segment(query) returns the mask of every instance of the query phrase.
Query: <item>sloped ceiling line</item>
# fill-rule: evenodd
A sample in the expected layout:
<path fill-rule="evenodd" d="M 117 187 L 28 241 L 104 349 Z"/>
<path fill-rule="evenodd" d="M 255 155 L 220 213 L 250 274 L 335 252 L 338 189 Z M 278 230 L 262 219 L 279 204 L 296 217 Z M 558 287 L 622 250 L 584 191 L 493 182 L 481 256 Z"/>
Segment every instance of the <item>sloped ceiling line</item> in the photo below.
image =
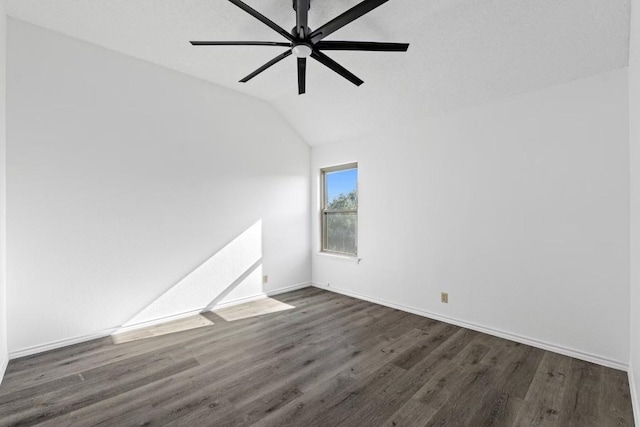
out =
<path fill-rule="evenodd" d="M 310 62 L 307 69 L 307 95 L 298 98 L 296 69 L 293 56 L 265 71 L 265 77 L 246 84 L 237 83 L 238 79 L 271 59 L 275 52 L 260 46 L 193 48 L 188 40 L 272 40 L 273 31 L 227 1 L 217 0 L 116 0 L 108 2 L 97 0 L 8 0 L 7 9 L 9 16 L 255 96 L 270 102 L 310 145 L 343 141 L 400 123 L 418 122 L 424 118 L 624 67 L 628 62 L 630 0 L 448 0 L 420 1 L 392 0 L 328 37 L 334 40 L 402 41 L 412 43 L 409 53 L 352 52 L 332 52 L 332 57 L 366 82 L 357 88 L 320 64 Z M 291 0 L 246 0 L 248 4 L 286 29 L 294 27 L 295 21 Z M 357 4 L 358 0 L 312 1 L 308 26 L 315 28 Z"/>

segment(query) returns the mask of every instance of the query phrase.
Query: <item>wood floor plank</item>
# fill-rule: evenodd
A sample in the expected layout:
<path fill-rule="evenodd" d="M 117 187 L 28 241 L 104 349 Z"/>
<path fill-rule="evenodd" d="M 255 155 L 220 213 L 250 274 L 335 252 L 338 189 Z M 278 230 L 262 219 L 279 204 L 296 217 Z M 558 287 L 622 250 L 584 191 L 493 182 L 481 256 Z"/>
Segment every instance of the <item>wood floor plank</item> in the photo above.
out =
<path fill-rule="evenodd" d="M 301 425 L 301 418 L 313 418 L 315 414 L 322 413 L 326 403 L 335 399 L 339 394 L 352 387 L 359 381 L 363 381 L 379 370 L 381 366 L 391 365 L 391 361 L 399 354 L 414 346 L 417 339 L 424 335 L 423 331 L 414 329 L 395 339 L 391 339 L 380 336 L 380 343 L 367 352 L 358 354 L 351 363 L 324 370 L 321 376 L 311 383 L 305 384 L 302 389 L 304 393 L 302 397 L 293 401 L 286 405 L 277 412 L 266 415 L 263 419 L 255 423 L 256 426 L 273 426 L 286 425 L 290 426 Z M 314 406 L 314 402 L 319 402 L 322 404 Z"/>
<path fill-rule="evenodd" d="M 165 348 L 171 345 L 194 343 L 206 344 L 203 338 L 208 336 L 210 331 L 207 327 L 202 330 L 194 330 L 151 339 L 130 342 L 114 346 L 111 337 L 49 351 L 42 354 L 45 358 L 41 364 L 37 363 L 39 355 L 29 357 L 29 365 L 25 367 L 21 359 L 14 360 L 9 364 L 5 378 L 7 382 L 0 389 L 0 395 L 11 392 L 13 385 L 22 385 L 29 381 L 32 385 L 46 382 L 60 375 L 66 375 L 80 372 L 88 366 L 105 363 L 111 360 Z M 332 310 L 338 305 L 342 306 L 360 304 L 358 300 L 346 300 L 335 294 L 328 296 L 311 292 L 308 302 L 306 295 L 297 302 L 300 309 L 290 312 L 282 312 L 274 315 L 266 316 L 270 322 L 265 324 L 264 318 L 254 318 L 236 322 L 222 322 L 216 325 L 216 338 L 221 339 L 230 336 L 241 335 L 249 340 L 269 332 L 271 327 L 290 327 L 292 321 L 314 315 L 322 319 L 328 310 Z M 283 319 L 287 319 L 284 325 L 278 321 Z M 252 331 L 254 335 L 248 335 L 247 331 Z M 37 369 L 30 368 L 37 365 Z"/>
<path fill-rule="evenodd" d="M 53 426 L 173 425 L 258 426 L 422 426 L 427 425 L 518 426 L 523 425 L 599 427 L 612 425 L 633 426 L 629 387 L 625 373 L 382 306 L 313 288 L 308 288 L 272 297 L 276 300 L 226 310 L 227 319 L 212 312 L 201 314 L 215 324 L 116 345 L 109 337 L 11 361 L 0 389 L 0 426 L 36 425 Z"/>
<path fill-rule="evenodd" d="M 222 361 L 218 358 L 209 359 L 199 358 L 202 363 L 198 368 L 188 371 L 183 376 L 177 375 L 176 380 L 160 389 L 144 392 L 153 406 L 161 409 L 165 413 L 161 417 L 165 422 L 185 414 L 184 408 L 188 408 L 192 411 L 212 401 L 217 401 L 220 395 L 242 395 L 249 389 L 254 392 L 258 384 L 256 375 L 259 375 L 263 382 L 268 381 L 271 376 L 282 373 L 274 362 L 280 358 L 285 358 L 287 363 L 296 354 L 303 358 L 307 357 L 307 351 L 301 344 L 304 339 L 311 340 L 320 337 L 327 340 L 334 338 L 331 334 L 306 334 L 287 338 L 288 333 L 270 337 L 268 341 L 256 341 L 239 356 L 235 354 Z M 369 304 L 356 304 L 349 306 L 350 312 L 342 311 L 342 317 L 337 317 L 331 322 L 325 322 L 325 328 L 341 323 L 340 318 L 354 321 L 359 318 L 367 316 L 376 307 Z M 217 384 L 212 396 L 207 386 L 212 383 Z M 332 333 L 337 336 L 342 332 L 340 328 L 332 328 Z M 223 410 L 226 408 L 216 406 L 212 412 Z M 233 372 L 243 372 L 240 377 L 233 376 Z M 349 329 L 349 324 L 343 324 L 342 329 Z"/>
<path fill-rule="evenodd" d="M 146 384 L 197 366 L 197 362 L 193 359 L 173 363 L 156 370 L 149 370 L 139 371 L 132 375 L 121 377 L 111 377 L 106 381 L 98 383 L 91 389 L 80 388 L 74 393 L 63 397 L 55 396 L 43 396 L 32 402 L 29 408 L 18 410 L 11 410 L 12 414 L 0 420 L 0 426 L 34 424 L 53 419 L 77 409 L 139 387 Z"/>
<path fill-rule="evenodd" d="M 314 355 L 313 346 L 319 344 L 324 347 L 325 355 L 331 354 L 344 342 L 352 338 L 347 337 L 340 340 L 339 337 L 356 323 L 358 318 L 364 315 L 372 323 L 376 322 L 377 317 L 372 317 L 368 314 L 368 310 L 360 310 L 342 318 L 344 325 L 340 328 L 332 327 L 330 333 L 323 339 L 327 342 L 313 342 L 305 346 L 304 339 L 316 338 L 313 334 L 305 334 L 300 341 L 286 343 L 283 347 L 272 355 L 267 354 L 261 355 L 262 359 L 254 357 L 247 359 L 246 366 L 229 366 L 233 370 L 240 369 L 243 373 L 239 376 L 227 376 L 231 381 L 226 380 L 223 375 L 219 380 L 211 377 L 210 373 L 203 373 L 197 381 L 217 381 L 217 386 L 213 395 L 205 396 L 209 391 L 199 386 L 193 386 L 181 393 L 180 399 L 175 399 L 162 409 L 167 412 L 178 406 L 203 407 L 199 402 L 205 402 L 207 397 L 215 399 L 223 396 L 235 404 L 242 404 L 242 398 L 247 395 L 259 396 L 263 389 L 275 380 L 282 382 L 291 374 L 300 376 L 303 372 L 307 370 L 320 355 Z M 406 313 L 397 312 L 378 320 L 378 325 L 386 322 L 393 322 L 395 318 L 406 317 Z M 288 396 L 295 399 L 297 386 L 292 386 L 280 391 L 280 396 Z M 211 414 L 227 408 L 215 407 L 205 411 Z M 167 414 L 162 419 L 170 419 L 174 416 Z M 349 350 L 352 354 L 355 349 Z M 264 408 L 269 410 L 269 405 Z"/>
<path fill-rule="evenodd" d="M 272 402 L 277 402 L 279 408 L 287 405 L 290 409 L 304 404 L 307 400 L 318 396 L 313 393 L 314 389 L 327 389 L 323 386 L 315 388 L 314 385 L 325 384 L 335 378 L 339 378 L 341 373 L 347 373 L 352 384 L 360 377 L 364 379 L 364 371 L 371 372 L 381 365 L 379 361 L 374 364 L 369 361 L 369 369 L 364 368 L 366 355 L 358 348 L 369 343 L 362 342 L 346 346 L 336 351 L 332 348 L 328 357 L 322 359 L 324 363 L 305 366 L 301 366 L 295 375 L 290 375 L 277 383 L 275 388 L 267 389 L 255 399 L 247 401 L 245 405 L 239 406 L 239 410 L 248 414 L 247 420 L 250 424 L 256 422 L 273 411 L 274 408 Z M 409 345 L 415 342 L 415 337 L 409 338 L 410 334 L 418 338 L 426 333 L 415 329 L 416 335 L 409 333 L 393 345 L 397 348 L 403 343 Z M 389 354 L 382 349 L 386 346 L 386 342 L 378 336 L 373 336 L 370 341 L 377 341 L 380 349 L 380 359 L 393 357 L 393 353 Z M 286 402 L 280 396 L 287 396 L 290 390 L 299 390 L 300 394 L 292 398 L 290 402 Z M 328 394 L 323 394 L 322 399 L 326 399 Z M 344 389 L 344 382 L 340 388 Z M 238 405 L 243 403 L 238 401 Z"/>
<path fill-rule="evenodd" d="M 517 425 L 514 421 L 521 408 L 522 400 L 512 396 L 507 392 L 490 388 L 489 387 L 479 401 L 476 410 L 469 420 L 467 425 L 478 426 L 506 426 Z"/>
<path fill-rule="evenodd" d="M 461 382 L 456 382 L 455 387 L 448 395 L 448 399 L 444 403 L 429 419 L 425 425 L 470 425 L 471 420 L 477 417 L 477 411 L 482 408 L 483 401 L 488 393 L 493 398 L 498 391 L 491 387 L 492 383 L 496 378 L 496 371 L 494 367 L 479 364 L 466 371 L 465 376 Z M 494 402 L 491 398 L 490 402 Z"/>
<path fill-rule="evenodd" d="M 525 345 L 521 345 L 513 354 L 514 357 L 510 360 L 506 360 L 501 363 L 499 369 L 501 378 L 494 381 L 493 386 L 508 393 L 511 397 L 524 398 L 528 391 L 544 355 L 546 351 Z"/>
<path fill-rule="evenodd" d="M 5 376 L 11 376 L 15 375 L 19 372 L 36 367 L 41 367 L 45 364 L 49 364 L 61 360 L 66 360 L 75 357 L 84 356 L 92 351 L 110 346 L 113 343 L 110 337 L 95 339 L 81 343 L 60 348 L 12 360 L 7 369 Z"/>
<path fill-rule="evenodd" d="M 311 423 L 321 415 L 328 425 L 376 425 L 371 423 L 377 420 L 380 424 L 386 417 L 378 412 L 381 408 L 379 404 L 381 395 L 391 396 L 393 392 L 388 390 L 404 389 L 407 394 L 414 388 L 419 388 L 422 382 L 426 381 L 427 371 L 435 369 L 446 361 L 448 355 L 446 346 L 442 345 L 433 348 L 439 350 L 431 353 L 423 363 L 414 366 L 415 372 L 408 373 L 406 369 L 401 368 L 393 362 L 383 366 L 366 377 L 355 381 L 348 387 L 336 394 L 329 397 L 320 394 L 310 399 L 305 399 L 305 405 L 306 411 L 299 411 L 297 415 L 298 419 L 291 425 L 305 425 Z M 463 331 L 456 327 L 452 327 L 449 334 L 449 340 L 444 340 L 443 344 L 449 342 L 452 348 L 460 336 L 453 337 Z M 397 399 L 385 403 L 392 408 L 401 405 Z M 414 343 L 414 347 L 423 345 L 421 343 Z M 327 408 L 328 412 L 323 412 L 321 408 Z"/>
<path fill-rule="evenodd" d="M 561 426 L 561 413 L 562 403 L 568 390 L 568 377 L 570 370 L 571 358 L 549 352 L 545 353 L 525 398 L 516 422 L 523 425 L 534 425 Z"/>
<path fill-rule="evenodd" d="M 456 365 L 463 368 L 476 365 L 481 362 L 490 350 L 490 344 L 483 340 L 483 334 L 479 334 L 456 356 L 455 361 Z"/>
<path fill-rule="evenodd" d="M 626 415 L 632 410 L 630 396 L 630 392 L 628 380 L 628 376 L 623 371 L 615 371 L 606 376 L 604 367 L 598 366 L 600 373 L 600 380 L 599 385 L 600 391 L 599 400 L 602 404 L 598 406 L 597 417 L 597 421 L 600 425 L 633 426 L 633 422 L 631 422 Z"/>
<path fill-rule="evenodd" d="M 452 396 L 459 394 L 465 379 L 469 376 L 470 370 L 477 366 L 484 355 L 488 352 L 488 348 L 476 338 L 453 358 L 452 362 L 439 372 L 434 374 L 426 383 L 393 414 L 382 424 L 387 427 L 396 426 L 424 426 Z"/>
<path fill-rule="evenodd" d="M 469 336 L 476 334 L 474 332 L 456 327 L 453 334 L 449 335 L 444 341 L 437 341 L 440 344 L 427 354 L 418 362 L 396 378 L 389 382 L 382 392 L 375 395 L 364 403 L 355 411 L 351 411 L 345 419 L 345 424 L 350 425 L 357 423 L 363 423 L 360 425 L 380 425 L 393 413 L 399 409 L 427 383 L 437 374 L 448 368 L 451 359 L 469 344 Z"/>

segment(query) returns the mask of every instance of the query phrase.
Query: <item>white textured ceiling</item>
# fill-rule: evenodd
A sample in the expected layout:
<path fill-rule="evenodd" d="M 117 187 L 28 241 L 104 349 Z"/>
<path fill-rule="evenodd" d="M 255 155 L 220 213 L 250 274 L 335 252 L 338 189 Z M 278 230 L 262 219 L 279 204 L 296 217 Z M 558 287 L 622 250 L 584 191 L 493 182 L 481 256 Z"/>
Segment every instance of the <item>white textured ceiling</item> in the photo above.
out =
<path fill-rule="evenodd" d="M 226 0 L 8 0 L 7 10 L 10 16 L 265 99 L 272 104 L 311 145 L 342 141 L 386 127 L 414 121 L 446 111 L 487 102 L 625 66 L 628 61 L 630 0 L 392 0 L 331 35 L 327 40 L 349 40 L 407 42 L 411 44 L 408 53 L 362 52 L 326 52 L 334 59 L 366 82 L 358 88 L 312 59 L 307 62 L 307 94 L 298 97 L 295 58 L 290 56 L 246 84 L 236 82 L 287 48 L 275 47 L 191 47 L 188 40 L 252 40 L 285 41 L 281 36 Z M 296 23 L 291 0 L 245 0 L 248 4 L 289 31 Z M 312 0 L 308 26 L 316 28 L 359 2 L 355 0 Z"/>

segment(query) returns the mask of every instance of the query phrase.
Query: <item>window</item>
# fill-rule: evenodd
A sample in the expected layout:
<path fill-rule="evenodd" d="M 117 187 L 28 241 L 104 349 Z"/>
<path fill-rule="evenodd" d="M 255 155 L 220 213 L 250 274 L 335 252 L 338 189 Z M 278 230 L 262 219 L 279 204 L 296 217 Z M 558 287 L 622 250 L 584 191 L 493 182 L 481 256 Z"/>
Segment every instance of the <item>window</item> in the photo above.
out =
<path fill-rule="evenodd" d="M 358 219 L 357 162 L 343 165 L 326 168 L 321 170 L 322 184 L 322 252 L 332 253 L 353 256 L 357 256 L 357 223 Z"/>

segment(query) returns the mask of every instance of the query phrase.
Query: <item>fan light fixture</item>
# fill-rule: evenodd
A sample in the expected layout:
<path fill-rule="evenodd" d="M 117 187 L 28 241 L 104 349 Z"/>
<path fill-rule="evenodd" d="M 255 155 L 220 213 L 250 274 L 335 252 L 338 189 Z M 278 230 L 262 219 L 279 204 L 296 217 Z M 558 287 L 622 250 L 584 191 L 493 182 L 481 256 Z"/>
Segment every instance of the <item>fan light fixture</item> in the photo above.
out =
<path fill-rule="evenodd" d="M 304 44 L 297 44 L 292 47 L 292 51 L 295 56 L 299 58 L 306 58 L 310 56 L 312 52 L 312 48 L 308 45 Z"/>
<path fill-rule="evenodd" d="M 410 44 L 405 43 L 394 43 L 347 41 L 324 41 L 324 38 L 388 1 L 389 0 L 365 0 L 315 30 L 311 31 L 308 26 L 308 12 L 310 8 L 310 0 L 292 0 L 294 9 L 296 13 L 296 25 L 290 33 L 240 0 L 228 0 L 266 25 L 288 40 L 288 42 L 248 41 L 190 41 L 193 46 L 229 46 L 233 45 L 256 46 L 279 46 L 288 48 L 285 52 L 277 56 L 244 78 L 240 82 L 245 83 L 275 64 L 292 54 L 297 57 L 298 83 L 299 94 L 305 93 L 306 79 L 306 58 L 310 57 L 337 73 L 359 87 L 364 82 L 321 51 L 326 50 L 375 51 L 400 52 L 406 52 Z"/>

